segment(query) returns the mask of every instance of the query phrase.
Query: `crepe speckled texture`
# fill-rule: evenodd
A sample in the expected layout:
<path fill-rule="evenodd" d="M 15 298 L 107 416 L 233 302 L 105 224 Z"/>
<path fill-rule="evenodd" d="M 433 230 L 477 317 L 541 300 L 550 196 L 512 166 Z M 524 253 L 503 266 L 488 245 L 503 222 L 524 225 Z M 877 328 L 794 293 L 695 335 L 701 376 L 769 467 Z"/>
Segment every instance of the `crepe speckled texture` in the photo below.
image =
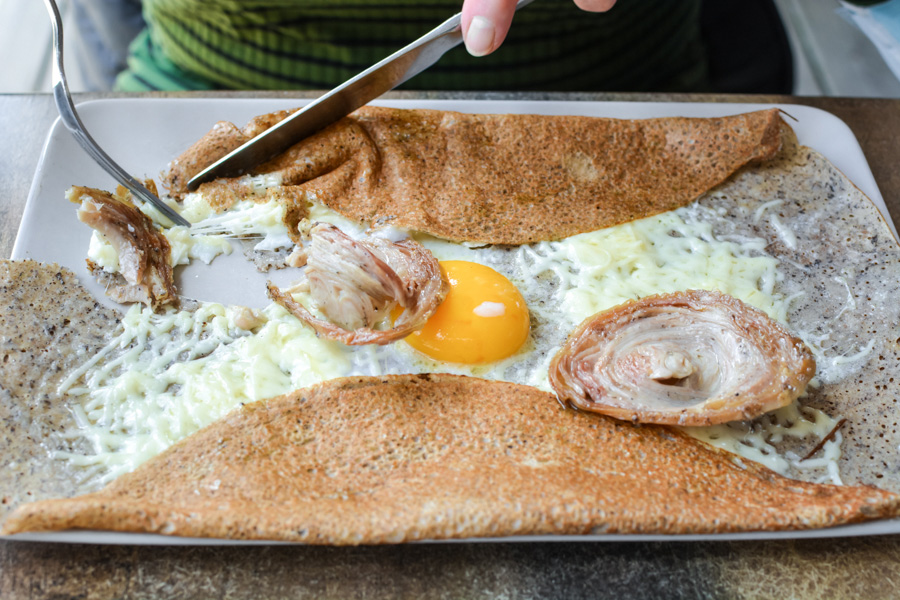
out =
<path fill-rule="evenodd" d="M 74 425 L 65 395 L 57 392 L 57 388 L 70 371 L 78 366 L 107 343 L 118 322 L 117 313 L 100 305 L 80 284 L 72 272 L 56 265 L 44 265 L 31 261 L 0 261 L 0 412 L 5 432 L 0 440 L 0 518 L 20 503 L 44 497 L 65 496 L 85 491 L 75 474 L 60 461 L 54 461 L 51 456 L 57 451 L 80 452 L 90 451 L 82 439 L 69 435 Z"/>
<path fill-rule="evenodd" d="M 571 116 L 465 114 L 457 112 L 366 107 L 299 143 L 271 161 L 256 168 L 254 174 L 280 172 L 284 189 L 294 189 L 356 221 L 405 227 L 450 240 L 478 243 L 520 244 L 557 239 L 657 214 L 688 204 L 746 164 L 773 157 L 779 148 L 782 122 L 776 109 L 711 119 L 673 118 L 626 120 Z M 264 123 L 274 123 L 281 115 L 259 117 L 241 131 L 224 121 L 172 163 L 165 183 L 174 195 L 184 194 L 189 177 L 245 141 Z M 222 207 L 252 192 L 238 180 L 216 180 L 199 188 Z"/>
<path fill-rule="evenodd" d="M 781 294 L 793 298 L 788 315 L 789 329 L 820 347 L 832 363 L 817 355 L 820 385 L 811 387 L 803 404 L 823 410 L 834 418 L 844 418 L 842 453 L 839 463 L 842 481 L 849 484 L 867 483 L 900 493 L 900 409 L 897 386 L 900 381 L 900 253 L 900 247 L 875 205 L 844 175 L 818 152 L 798 144 L 792 135 L 784 135 L 784 148 L 775 160 L 746 170 L 699 201 L 697 219 L 709 220 L 716 235 L 724 239 L 763 238 L 768 241 L 767 252 L 779 260 L 784 279 L 778 283 Z M 760 206 L 768 203 L 776 203 L 761 213 Z M 809 449 L 801 448 L 800 457 Z"/>
<path fill-rule="evenodd" d="M 5 533 L 76 528 L 150 532 L 188 536 L 281 540 L 325 544 L 395 543 L 415 540 L 526 534 L 646 533 L 693 533 L 814 528 L 896 515 L 900 497 L 875 488 L 827 486 L 792 481 L 664 428 L 635 426 L 606 417 L 562 409 L 551 394 L 526 386 L 451 375 L 423 375 L 341 378 L 282 397 L 250 404 L 181 442 L 98 493 L 65 500 L 52 500 L 26 505 L 5 523 Z"/>

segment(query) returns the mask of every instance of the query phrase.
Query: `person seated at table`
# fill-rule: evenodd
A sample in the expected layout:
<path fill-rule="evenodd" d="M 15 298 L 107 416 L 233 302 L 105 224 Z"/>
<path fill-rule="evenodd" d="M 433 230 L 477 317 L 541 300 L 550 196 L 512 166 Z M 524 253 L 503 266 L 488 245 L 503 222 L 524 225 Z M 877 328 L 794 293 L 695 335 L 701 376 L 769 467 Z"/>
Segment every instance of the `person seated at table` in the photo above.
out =
<path fill-rule="evenodd" d="M 464 29 L 468 51 L 451 50 L 438 63 L 403 85 L 401 89 L 506 91 L 737 92 L 791 93 L 792 80 L 790 49 L 772 0 L 577 0 L 537 0 L 516 13 L 510 28 L 514 0 L 468 0 L 462 5 Z M 131 45 L 126 68 L 117 78 L 115 88 L 122 91 L 236 89 L 284 90 L 331 89 L 425 33 L 462 8 L 459 0 L 395 0 L 389 4 L 351 0 L 142 0 L 146 26 Z"/>

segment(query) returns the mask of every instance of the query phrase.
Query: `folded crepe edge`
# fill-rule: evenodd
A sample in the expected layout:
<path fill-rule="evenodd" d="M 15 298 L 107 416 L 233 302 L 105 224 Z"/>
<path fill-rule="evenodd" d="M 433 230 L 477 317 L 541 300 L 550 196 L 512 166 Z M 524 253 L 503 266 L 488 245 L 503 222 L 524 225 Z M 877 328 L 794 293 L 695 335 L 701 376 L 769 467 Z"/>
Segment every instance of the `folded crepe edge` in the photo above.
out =
<path fill-rule="evenodd" d="M 663 117 L 647 119 L 620 119 L 567 115 L 472 114 L 428 109 L 406 109 L 366 106 L 299 143 L 254 170 L 253 174 L 279 174 L 291 195 L 312 198 L 345 217 L 365 224 L 388 223 L 454 241 L 515 245 L 554 240 L 647 217 L 687 205 L 747 166 L 774 158 L 782 146 L 782 136 L 794 134 L 777 107 L 718 117 Z M 174 161 L 164 179 L 173 197 L 186 194 L 185 182 L 205 166 L 250 138 L 233 124 L 221 122 Z M 224 208 L 254 192 L 238 178 L 224 178 L 202 185 L 199 190 L 217 207 Z M 255 132 L 274 124 L 287 113 L 259 116 L 244 128 Z"/>
<path fill-rule="evenodd" d="M 900 496 L 877 488 L 823 485 L 791 480 L 666 427 L 636 426 L 601 416 L 562 409 L 551 394 L 526 386 L 461 376 L 424 374 L 336 379 L 280 397 L 248 405 L 182 441 L 100 491 L 75 498 L 39 501 L 19 507 L 4 524 L 2 534 L 78 529 L 343 545 L 393 543 L 420 540 L 523 535 L 638 534 L 688 534 L 813 529 L 895 516 L 900 512 Z M 367 447 L 380 444 L 377 433 L 398 432 L 393 442 L 408 460 L 388 464 L 381 472 Z M 362 430 L 340 430 L 365 410 Z"/>

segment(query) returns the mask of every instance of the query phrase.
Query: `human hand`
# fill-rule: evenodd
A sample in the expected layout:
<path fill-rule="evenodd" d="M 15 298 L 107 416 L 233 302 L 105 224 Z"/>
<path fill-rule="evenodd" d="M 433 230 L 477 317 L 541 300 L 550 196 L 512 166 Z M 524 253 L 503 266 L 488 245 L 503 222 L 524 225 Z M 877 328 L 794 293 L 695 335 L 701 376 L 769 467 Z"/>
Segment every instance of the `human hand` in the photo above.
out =
<path fill-rule="evenodd" d="M 484 56 L 496 50 L 503 42 L 509 29 L 518 0 L 464 0 L 462 11 L 462 31 L 467 51 L 474 56 Z M 610 9 L 615 4 L 616 0 L 574 0 L 576 5 L 583 10 L 593 12 L 604 12 Z"/>

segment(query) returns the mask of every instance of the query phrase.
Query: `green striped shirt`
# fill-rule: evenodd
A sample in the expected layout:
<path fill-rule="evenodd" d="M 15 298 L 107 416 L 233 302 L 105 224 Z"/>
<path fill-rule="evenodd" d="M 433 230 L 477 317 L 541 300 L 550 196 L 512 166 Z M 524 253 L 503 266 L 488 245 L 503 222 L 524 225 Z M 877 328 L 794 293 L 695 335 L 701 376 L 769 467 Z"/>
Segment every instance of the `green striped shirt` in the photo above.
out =
<path fill-rule="evenodd" d="M 327 89 L 335 86 L 424 34 L 460 9 L 462 0 L 388 0 L 380 3 L 363 0 L 144 0 L 145 31 L 132 43 L 128 69 L 118 77 L 117 88 L 124 91 L 214 89 Z M 581 12 L 571 0 L 538 0 L 517 13 L 504 46 L 488 57 L 474 58 L 461 47 L 448 52 L 437 64 L 403 85 L 405 89 L 457 90 L 640 91 L 702 91 L 708 78 L 698 21 L 700 0 L 622 0 L 608 13 Z"/>

